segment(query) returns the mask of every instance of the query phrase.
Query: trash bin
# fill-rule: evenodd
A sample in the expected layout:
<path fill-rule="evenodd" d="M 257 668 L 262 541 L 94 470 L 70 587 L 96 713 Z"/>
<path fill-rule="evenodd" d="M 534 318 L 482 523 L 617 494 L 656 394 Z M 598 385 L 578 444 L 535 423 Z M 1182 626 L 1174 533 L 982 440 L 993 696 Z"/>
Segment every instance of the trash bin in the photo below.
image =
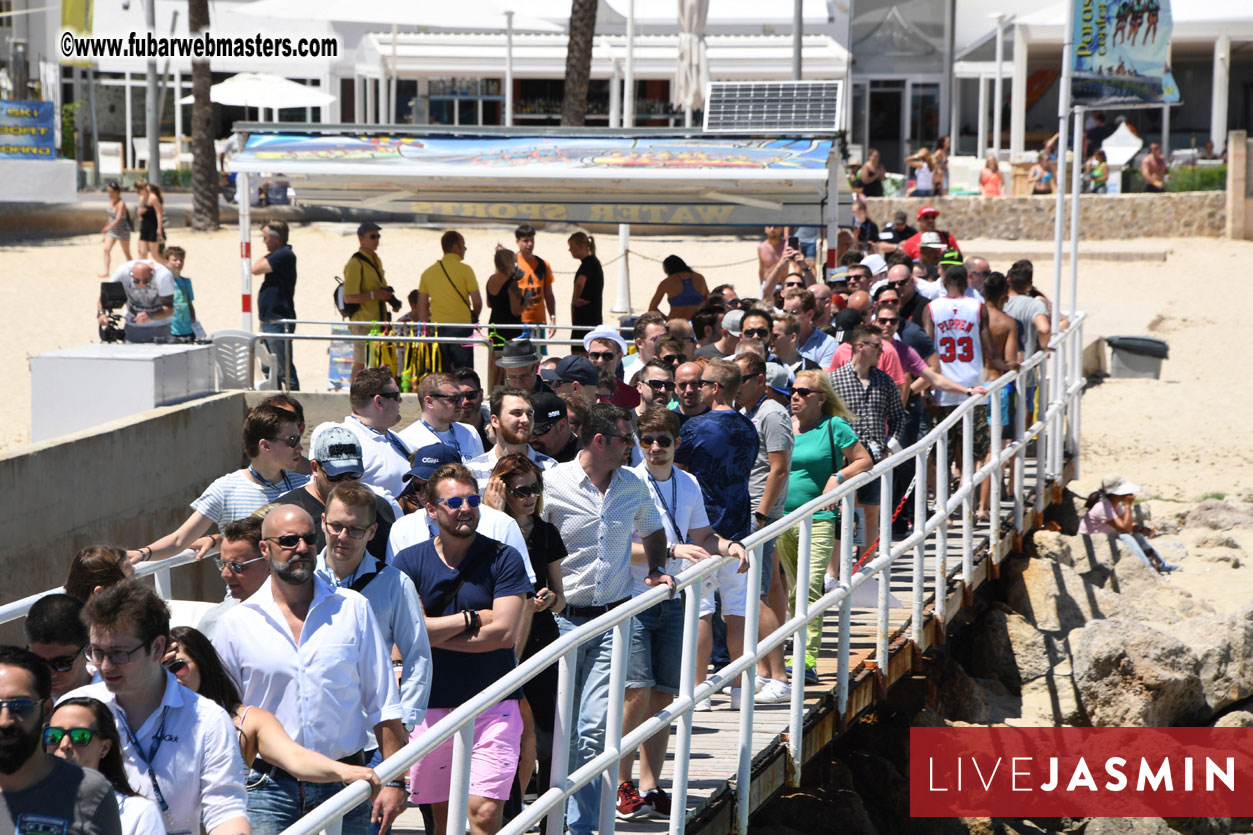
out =
<path fill-rule="evenodd" d="M 1168 358 L 1169 350 L 1167 343 L 1157 338 L 1133 336 L 1111 336 L 1104 339 L 1112 350 L 1111 376 L 1115 378 L 1160 378 L 1162 361 Z"/>

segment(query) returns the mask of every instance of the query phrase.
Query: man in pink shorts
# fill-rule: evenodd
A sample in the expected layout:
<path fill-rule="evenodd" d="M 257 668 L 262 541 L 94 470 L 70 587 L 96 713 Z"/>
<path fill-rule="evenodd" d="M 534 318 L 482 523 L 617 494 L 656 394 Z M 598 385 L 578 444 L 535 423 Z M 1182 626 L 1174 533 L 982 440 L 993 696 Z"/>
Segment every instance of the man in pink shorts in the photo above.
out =
<path fill-rule="evenodd" d="M 423 722 L 413 732 L 414 739 L 514 668 L 514 648 L 526 598 L 533 590 L 518 550 L 477 533 L 480 498 L 474 476 L 460 463 L 441 465 L 426 483 L 426 514 L 438 524 L 438 536 L 398 552 L 391 564 L 411 577 L 423 603 L 432 652 L 432 681 L 428 709 Z M 480 715 L 476 720 L 470 770 L 468 819 L 471 835 L 491 835 L 501 829 L 503 806 L 508 798 L 518 769 L 522 723 L 516 694 Z M 411 800 L 420 804 L 431 804 L 437 831 L 445 831 L 452 770 L 453 740 L 449 739 L 414 765 L 410 775 Z"/>

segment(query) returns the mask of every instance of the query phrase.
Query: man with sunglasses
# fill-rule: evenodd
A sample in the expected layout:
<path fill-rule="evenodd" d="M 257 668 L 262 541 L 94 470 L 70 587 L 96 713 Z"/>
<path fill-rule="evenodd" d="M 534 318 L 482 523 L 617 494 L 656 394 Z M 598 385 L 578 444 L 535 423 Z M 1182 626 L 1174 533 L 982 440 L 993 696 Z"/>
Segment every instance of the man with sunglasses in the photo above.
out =
<path fill-rule="evenodd" d="M 221 542 L 221 534 L 204 536 L 215 523 L 220 529 L 228 522 L 248 516 L 258 508 L 273 502 L 282 494 L 305 484 L 309 477 L 296 472 L 303 462 L 301 439 L 297 422 L 292 412 L 270 405 L 261 404 L 253 408 L 245 419 L 243 430 L 244 451 L 249 460 L 248 466 L 219 477 L 190 505 L 193 512 L 178 529 L 144 547 L 127 551 L 128 558 L 133 563 L 172 556 L 188 548 L 194 548 L 199 558 Z"/>
<path fill-rule="evenodd" d="M 645 553 L 645 585 L 674 587 L 673 577 L 665 573 L 667 546 L 664 528 L 645 482 L 623 466 L 635 448 L 629 412 L 606 402 L 591 406 L 580 430 L 584 448 L 574 460 L 554 467 L 545 474 L 542 518 L 557 527 L 569 555 L 562 561 L 563 583 L 569 605 L 556 616 L 562 635 L 629 601 L 634 582 L 631 571 L 632 535 L 638 533 Z M 612 629 L 578 646 L 573 698 L 578 712 L 571 737 L 571 772 L 603 752 L 609 697 Z M 573 835 L 588 835 L 599 827 L 600 781 L 595 779 L 572 796 L 567 807 L 567 828 Z"/>
<path fill-rule="evenodd" d="M 422 409 L 420 418 L 398 432 L 398 436 L 411 451 L 436 443 L 442 443 L 457 449 L 464 462 L 483 454 L 483 448 L 478 433 L 471 427 L 457 421 L 466 398 L 455 378 L 449 373 L 434 373 L 426 375 L 419 384 L 417 394 Z"/>
<path fill-rule="evenodd" d="M 17 833 L 53 833 L 57 835 L 123 835 L 118 806 L 111 784 L 98 772 L 46 753 L 42 744 L 45 723 L 52 714 L 53 702 L 49 672 L 42 659 L 32 653 L 13 646 L 0 646 L 0 736 L 6 743 L 0 750 L 0 820 L 5 831 Z"/>
<path fill-rule="evenodd" d="M 615 387 L 611 402 L 626 409 L 633 409 L 639 405 L 639 394 L 635 389 L 623 381 L 620 365 L 623 356 L 627 350 L 626 342 L 616 330 L 611 328 L 601 327 L 590 332 L 584 336 L 583 341 L 587 353 L 587 357 L 600 373 L 608 373 L 614 377 Z"/>
<path fill-rule="evenodd" d="M 409 468 L 412 447 L 391 429 L 399 422 L 401 391 L 389 368 L 367 368 L 360 372 L 351 384 L 349 400 L 353 413 L 345 418 L 342 424 L 356 436 L 361 446 L 364 469 L 361 480 L 373 487 L 380 489 L 391 499 L 401 494 L 405 486 L 403 477 Z"/>
<path fill-rule="evenodd" d="M 675 372 L 675 379 L 677 400 L 673 410 L 678 414 L 681 424 L 692 418 L 707 413 L 709 409 L 702 396 L 701 378 L 704 368 L 700 363 L 687 362 L 678 366 Z"/>
<path fill-rule="evenodd" d="M 125 338 L 127 343 L 145 343 L 154 341 L 157 337 L 168 337 L 174 308 L 175 285 L 172 273 L 163 265 L 151 259 L 128 261 L 120 265 L 109 280 L 110 283 L 120 283 L 124 289 L 127 299 L 125 319 Z M 98 324 L 102 328 L 108 324 L 108 316 L 98 300 Z"/>
<path fill-rule="evenodd" d="M 405 745 L 404 712 L 391 662 L 391 646 L 385 643 L 368 599 L 349 589 L 336 589 L 316 574 L 315 525 L 309 513 L 294 505 L 278 505 L 263 520 L 262 549 L 270 564 L 271 576 L 255 594 L 223 616 L 212 642 L 226 670 L 240 684 L 242 703 L 261 707 L 273 713 L 293 740 L 308 749 L 348 764 L 364 765 L 368 731 L 373 730 L 384 758 Z M 339 785 L 304 782 L 258 757 L 248 773 L 248 814 L 258 833 L 279 833 L 336 792 Z M 356 807 L 343 818 L 344 833 L 364 835 L 375 820 L 384 833 L 406 805 L 403 782 L 384 786 L 373 803 Z"/>
<path fill-rule="evenodd" d="M 434 674 L 426 720 L 414 732 L 419 735 L 516 667 L 514 647 L 522 625 L 524 604 L 534 590 L 520 550 L 484 535 L 477 524 L 483 507 L 474 476 L 462 464 L 445 464 L 432 474 L 425 490 L 426 512 L 437 523 L 438 535 L 397 555 L 393 565 L 411 579 L 423 602 L 431 641 Z M 472 834 L 483 835 L 499 830 L 504 806 L 515 783 L 521 746 L 522 720 L 517 697 L 506 699 L 483 713 L 475 723 L 468 805 Z M 413 802 L 433 805 L 436 832 L 446 825 L 453 743 L 450 739 L 418 762 L 409 774 Z"/>
<path fill-rule="evenodd" d="M 261 519 L 254 515 L 228 523 L 222 530 L 222 539 L 219 555 L 213 559 L 228 590 L 225 599 L 205 613 L 196 627 L 206 638 L 212 639 L 218 623 L 224 614 L 257 591 L 269 576 L 269 563 L 261 551 Z"/>
<path fill-rule="evenodd" d="M 364 472 L 361 445 L 356 435 L 341 424 L 327 422 L 315 428 L 312 438 L 310 462 L 313 476 L 304 486 L 285 493 L 275 501 L 279 504 L 292 504 L 302 507 L 314 518 L 319 518 L 325 509 L 327 498 L 335 487 L 344 482 L 359 482 Z M 369 553 L 380 559 L 385 559 L 387 539 L 393 522 L 398 514 L 390 501 L 376 494 L 375 501 L 376 530 L 365 546 Z M 319 525 L 317 549 L 325 548 L 326 542 Z"/>
<path fill-rule="evenodd" d="M 44 660 L 51 671 L 52 698 L 58 699 L 67 692 L 91 683 L 91 674 L 87 668 L 85 651 L 88 640 L 87 630 L 79 618 L 84 603 L 69 594 L 51 594 L 40 598 L 30 608 L 23 624 L 27 649 Z"/>
<path fill-rule="evenodd" d="M 354 481 L 345 481 L 333 489 L 320 516 L 322 539 L 326 544 L 317 557 L 317 576 L 336 589 L 349 588 L 364 595 L 369 602 L 382 633 L 383 642 L 400 653 L 400 694 L 404 724 L 409 731 L 421 722 L 426 710 L 431 682 L 431 652 L 420 602 L 412 581 L 408 576 L 367 552 L 366 543 L 377 537 L 376 494 Z M 376 740 L 370 733 L 366 746 L 366 766 L 375 767 L 382 759 Z"/>
<path fill-rule="evenodd" d="M 769 356 L 769 346 L 772 340 L 772 319 L 770 314 L 767 310 L 756 308 L 746 310 L 741 323 L 741 337 L 738 349 L 741 354 L 747 351 L 757 354 L 764 360 Z"/>
<path fill-rule="evenodd" d="M 652 359 L 639 372 L 636 378 L 636 388 L 640 395 L 640 405 L 636 410 L 636 415 L 641 415 L 654 406 L 667 407 L 676 392 L 673 367 L 658 359 Z"/>
<path fill-rule="evenodd" d="M 101 681 L 66 694 L 65 698 L 84 696 L 100 700 L 112 711 L 121 737 L 124 766 L 130 785 L 158 806 L 168 833 L 194 833 L 202 828 L 211 835 L 250 834 L 240 749 L 233 722 L 221 706 L 181 685 L 177 677 L 161 664 L 168 648 L 170 610 L 153 589 L 136 580 L 126 580 L 93 594 L 81 614 L 90 634 L 89 659 L 96 664 Z"/>
<path fill-rule="evenodd" d="M 535 413 L 530 445 L 537 452 L 548 456 L 558 463 L 572 460 L 581 447 L 579 439 L 571 429 L 566 402 L 560 397 L 550 392 L 541 392 L 530 395 Z"/>
<path fill-rule="evenodd" d="M 363 322 L 385 321 L 387 317 L 386 303 L 395 299 L 394 295 L 384 278 L 384 270 L 377 252 L 381 238 L 381 228 L 373 222 L 366 222 L 359 225 L 357 232 L 359 248 L 350 258 L 343 268 L 343 302 L 357 305 L 356 310 L 347 317 L 352 321 Z M 367 342 L 357 340 L 353 345 L 353 362 L 350 379 L 364 369 L 366 361 Z M 354 334 L 364 335 L 369 333 L 370 325 L 349 326 Z"/>

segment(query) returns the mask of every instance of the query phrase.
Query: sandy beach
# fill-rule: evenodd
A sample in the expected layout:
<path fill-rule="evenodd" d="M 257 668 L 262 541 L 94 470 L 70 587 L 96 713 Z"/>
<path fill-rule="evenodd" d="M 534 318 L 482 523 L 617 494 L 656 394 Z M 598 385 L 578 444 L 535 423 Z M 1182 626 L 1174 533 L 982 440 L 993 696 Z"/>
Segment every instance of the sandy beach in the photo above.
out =
<path fill-rule="evenodd" d="M 1145 239 L 1145 247 L 1170 252 L 1165 261 L 1082 260 L 1079 271 L 1079 309 L 1088 312 L 1084 342 L 1108 335 L 1152 335 L 1168 341 L 1171 353 L 1160 380 L 1108 380 L 1090 390 L 1084 398 L 1080 492 L 1093 488 L 1104 472 L 1119 471 L 1143 485 L 1143 497 L 1192 502 L 1211 492 L 1230 493 L 1253 487 L 1253 452 L 1240 442 L 1253 404 L 1253 393 L 1241 382 L 1248 375 L 1207 359 L 1214 347 L 1233 337 L 1241 314 L 1253 301 L 1253 289 L 1241 273 L 1253 254 L 1253 243 L 1211 239 Z M 11 316 L 0 366 L 10 392 L 0 405 L 0 449 L 10 453 L 29 441 L 30 418 L 29 356 L 98 340 L 93 308 L 101 265 L 99 236 L 92 235 L 28 245 L 0 247 L 0 268 L 9 277 L 0 292 L 8 310 L 31 312 L 31 283 L 36 281 L 53 314 Z M 705 276 L 710 287 L 728 281 L 744 296 L 757 295 L 756 237 L 653 237 L 636 234 L 632 239 L 631 298 L 634 311 L 643 311 L 662 276 L 659 260 L 675 252 Z M 196 313 L 208 332 L 240 326 L 240 279 L 238 231 L 228 226 L 211 235 L 171 229 L 170 242 L 188 250 L 185 272 L 194 280 Z M 343 223 L 295 226 L 290 237 L 300 263 L 296 307 L 302 319 L 337 320 L 329 299 L 334 279 L 356 247 L 355 228 Z M 390 283 L 403 295 L 416 287 L 420 273 L 438 257 L 440 228 L 385 227 L 380 252 Z M 567 322 L 574 266 L 565 244 L 570 228 L 539 232 L 535 251 L 554 265 L 559 316 Z M 467 259 L 484 284 L 490 273 L 495 245 L 513 246 L 512 227 L 466 227 Z M 1005 270 L 1024 247 L 1047 252 L 1049 244 L 978 239 L 971 230 L 955 229 L 966 253 L 986 255 L 995 269 Z M 297 345 L 295 356 L 306 389 L 325 390 L 328 364 L 325 344 L 309 341 Z M 617 236 L 599 236 L 599 253 L 606 272 L 605 313 L 615 304 L 618 267 Z M 1037 259 L 1036 286 L 1051 294 L 1052 260 Z M 1191 286 L 1203 280 L 1216 293 L 1196 296 Z M 254 226 L 253 255 L 264 252 Z M 300 332 L 329 332 L 329 327 L 307 326 Z M 1100 242 L 1085 242 L 1085 248 L 1101 249 Z"/>

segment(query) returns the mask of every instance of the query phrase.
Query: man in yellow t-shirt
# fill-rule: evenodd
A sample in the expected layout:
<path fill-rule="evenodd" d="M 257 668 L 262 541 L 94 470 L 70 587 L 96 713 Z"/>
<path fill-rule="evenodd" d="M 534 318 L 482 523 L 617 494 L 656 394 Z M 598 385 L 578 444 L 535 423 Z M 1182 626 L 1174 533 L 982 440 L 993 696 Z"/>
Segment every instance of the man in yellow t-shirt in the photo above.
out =
<path fill-rule="evenodd" d="M 466 246 L 463 236 L 454 230 L 448 230 L 441 238 L 443 257 L 422 273 L 418 290 L 417 312 L 420 321 L 437 323 L 439 336 L 470 336 L 473 330 L 472 325 L 477 324 L 482 307 L 482 301 L 474 271 L 464 261 Z M 441 342 L 442 371 L 465 367 L 473 368 L 473 347 Z"/>
<path fill-rule="evenodd" d="M 343 268 L 344 283 L 343 296 L 345 303 L 359 304 L 358 309 L 348 317 L 351 321 L 360 322 L 384 321 L 386 316 L 385 301 L 394 298 L 384 278 L 384 271 L 377 253 L 380 242 L 381 230 L 377 224 L 366 222 L 359 225 L 357 232 L 359 247 Z M 356 340 L 353 344 L 354 355 L 350 379 L 355 379 L 357 373 L 365 367 L 368 342 Z M 349 328 L 354 335 L 367 335 L 371 329 L 369 325 L 354 325 Z"/>

